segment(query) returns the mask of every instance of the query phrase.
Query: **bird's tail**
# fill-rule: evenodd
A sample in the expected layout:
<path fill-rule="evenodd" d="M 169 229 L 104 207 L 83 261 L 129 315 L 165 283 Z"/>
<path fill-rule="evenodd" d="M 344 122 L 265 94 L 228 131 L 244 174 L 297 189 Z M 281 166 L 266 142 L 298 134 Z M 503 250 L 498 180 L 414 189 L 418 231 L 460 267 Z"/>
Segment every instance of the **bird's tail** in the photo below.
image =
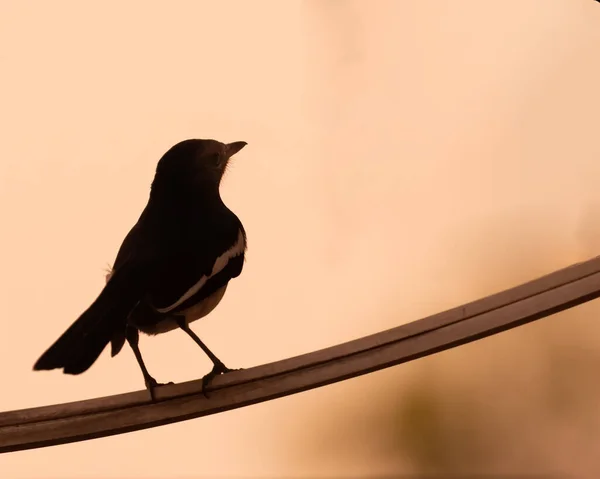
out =
<path fill-rule="evenodd" d="M 128 315 L 140 300 L 144 290 L 144 275 L 136 274 L 131 265 L 124 265 L 115 271 L 96 300 L 56 341 L 36 362 L 33 369 L 40 370 L 63 369 L 64 374 L 79 374 L 84 372 L 95 362 L 114 335 L 125 329 Z"/>

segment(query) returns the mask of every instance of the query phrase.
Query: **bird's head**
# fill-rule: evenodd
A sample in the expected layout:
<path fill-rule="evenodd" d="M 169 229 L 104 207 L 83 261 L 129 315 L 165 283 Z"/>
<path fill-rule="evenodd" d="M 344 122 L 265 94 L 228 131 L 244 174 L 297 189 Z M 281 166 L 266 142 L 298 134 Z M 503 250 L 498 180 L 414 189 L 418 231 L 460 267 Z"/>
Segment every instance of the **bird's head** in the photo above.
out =
<path fill-rule="evenodd" d="M 158 162 L 155 179 L 155 183 L 168 183 L 170 187 L 182 187 L 186 185 L 194 185 L 205 188 L 218 187 L 231 157 L 242 149 L 248 143 L 241 141 L 230 143 L 223 143 L 210 139 L 189 139 L 176 144 L 167 151 Z"/>

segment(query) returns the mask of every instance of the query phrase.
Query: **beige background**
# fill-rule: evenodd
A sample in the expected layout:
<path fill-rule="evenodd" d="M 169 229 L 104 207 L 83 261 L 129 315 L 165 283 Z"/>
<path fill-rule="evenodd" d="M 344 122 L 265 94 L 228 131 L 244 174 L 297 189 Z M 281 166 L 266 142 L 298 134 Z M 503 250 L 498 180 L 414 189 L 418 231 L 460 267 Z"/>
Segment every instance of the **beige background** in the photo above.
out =
<path fill-rule="evenodd" d="M 31 372 L 35 360 L 94 298 L 123 238 L 145 204 L 157 159 L 175 142 L 194 136 L 250 143 L 236 159 L 222 187 L 226 201 L 245 223 L 250 240 L 245 273 L 232 284 L 222 305 L 195 329 L 230 367 L 247 367 L 328 346 L 441 310 L 597 254 L 600 158 L 600 5 L 590 0 L 418 1 L 257 0 L 251 1 L 100 2 L 3 0 L 0 6 L 0 213 L 2 220 L 0 294 L 2 307 L 0 345 L 2 380 L 0 411 L 137 390 L 144 385 L 130 350 L 111 360 L 107 353 L 82 377 Z M 387 461 L 357 423 L 350 433 L 341 426 L 320 437 L 319 429 L 334 412 L 360 410 L 352 398 L 377 395 L 382 384 L 405 381 L 416 366 L 406 366 L 273 402 L 184 423 L 100 440 L 0 456 L 0 478 L 99 478 L 244 477 L 398 472 L 398 462 Z M 156 379 L 180 381 L 202 376 L 211 366 L 186 335 L 175 332 L 159 338 L 142 338 L 143 352 Z M 350 447 L 333 447 L 349 434 L 358 437 Z M 400 470 L 411 471 L 411 456 L 406 452 Z"/>

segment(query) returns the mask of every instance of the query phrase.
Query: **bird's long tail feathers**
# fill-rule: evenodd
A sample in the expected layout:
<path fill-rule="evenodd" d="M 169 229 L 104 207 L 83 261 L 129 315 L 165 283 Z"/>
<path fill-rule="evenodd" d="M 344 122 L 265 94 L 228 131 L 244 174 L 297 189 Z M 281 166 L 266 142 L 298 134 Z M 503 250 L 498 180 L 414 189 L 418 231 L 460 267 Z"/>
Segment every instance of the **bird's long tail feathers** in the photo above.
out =
<path fill-rule="evenodd" d="M 130 265 L 122 265 L 112 276 L 96 300 L 56 341 L 38 360 L 34 366 L 34 370 L 49 370 L 62 368 L 65 374 L 80 374 L 87 370 L 97 359 L 115 334 L 125 329 L 128 315 L 141 298 L 144 290 L 144 275 L 136 274 L 136 269 Z"/>

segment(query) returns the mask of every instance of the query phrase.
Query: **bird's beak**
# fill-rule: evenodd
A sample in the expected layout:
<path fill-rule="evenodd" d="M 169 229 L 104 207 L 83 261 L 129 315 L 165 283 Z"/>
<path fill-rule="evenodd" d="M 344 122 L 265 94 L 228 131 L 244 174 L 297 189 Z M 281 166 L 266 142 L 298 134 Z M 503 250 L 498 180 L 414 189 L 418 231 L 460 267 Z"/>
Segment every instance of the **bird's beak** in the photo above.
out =
<path fill-rule="evenodd" d="M 247 145 L 247 143 L 243 141 L 237 141 L 239 142 L 235 142 L 227 144 L 225 146 L 226 155 L 228 158 L 234 155 Z"/>

